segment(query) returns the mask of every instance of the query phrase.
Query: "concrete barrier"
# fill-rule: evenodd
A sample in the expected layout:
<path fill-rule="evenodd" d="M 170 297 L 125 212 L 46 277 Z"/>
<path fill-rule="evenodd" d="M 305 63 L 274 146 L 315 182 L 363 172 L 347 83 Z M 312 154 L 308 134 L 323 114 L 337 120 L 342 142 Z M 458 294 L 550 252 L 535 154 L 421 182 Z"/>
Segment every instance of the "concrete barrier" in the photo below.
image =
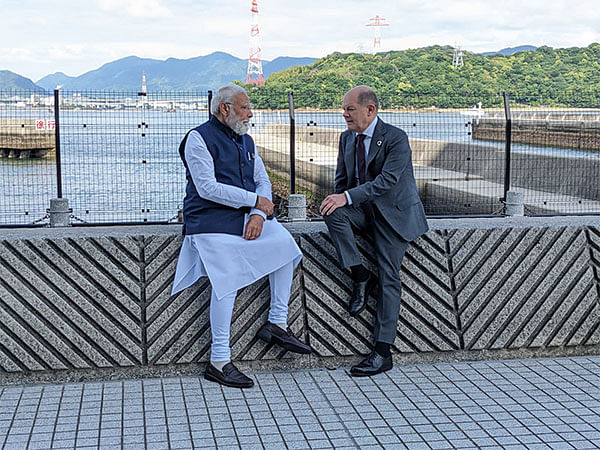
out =
<path fill-rule="evenodd" d="M 55 149 L 55 135 L 53 130 L 37 130 L 35 120 L 31 119 L 0 118 L 0 157 L 15 158 L 36 158 L 50 155 Z"/>
<path fill-rule="evenodd" d="M 600 122 L 597 115 L 572 114 L 567 116 L 566 114 L 558 114 L 547 119 L 519 118 L 512 118 L 512 142 L 548 146 L 579 149 L 587 149 L 600 152 Z M 506 122 L 504 118 L 486 118 L 473 120 L 473 138 L 478 139 L 497 141 L 504 141 Z"/>
<path fill-rule="evenodd" d="M 170 290 L 181 240 L 179 226 L 141 226 L 133 227 L 82 227 L 43 229 L 0 229 L 0 382 L 6 383 L 66 379 L 94 379 L 134 374 L 197 373 L 209 355 L 210 336 L 208 317 L 210 286 L 205 278 L 172 298 Z M 396 361 L 496 357 L 599 352 L 600 337 L 600 217 L 545 219 L 521 218 L 430 220 L 431 231 L 410 245 L 402 268 L 404 288 L 397 340 L 393 347 Z M 266 320 L 269 300 L 268 279 L 263 279 L 239 292 L 232 327 L 232 355 L 242 366 L 259 368 L 320 366 L 335 367 L 348 364 L 370 348 L 375 299 L 371 298 L 365 312 L 351 319 L 345 309 L 350 283 L 349 275 L 338 267 L 333 246 L 323 223 L 287 224 L 305 255 L 294 277 L 289 319 L 291 328 L 314 347 L 315 355 L 298 357 L 259 341 L 254 334 Z M 375 270 L 370 241 L 360 240 L 360 247 L 369 270 Z"/>
<path fill-rule="evenodd" d="M 597 185 L 600 174 L 600 158 L 583 158 L 554 155 L 512 152 L 511 157 L 511 186 L 539 191 L 551 194 L 556 193 L 591 200 L 600 200 L 600 190 Z M 439 168 L 464 173 L 467 178 L 478 176 L 490 182 L 503 184 L 504 178 L 505 157 L 504 149 L 484 144 L 449 143 L 440 141 L 421 139 L 410 139 L 414 164 Z"/>

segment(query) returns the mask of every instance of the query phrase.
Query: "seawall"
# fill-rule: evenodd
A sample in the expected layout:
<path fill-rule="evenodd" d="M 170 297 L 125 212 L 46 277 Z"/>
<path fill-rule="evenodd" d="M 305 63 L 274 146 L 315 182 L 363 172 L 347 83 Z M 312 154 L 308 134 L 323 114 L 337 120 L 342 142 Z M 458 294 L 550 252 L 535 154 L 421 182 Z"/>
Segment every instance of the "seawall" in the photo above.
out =
<path fill-rule="evenodd" d="M 513 119 L 511 134 L 513 142 L 547 146 L 600 151 L 600 122 L 597 115 L 589 116 L 579 114 L 569 116 L 563 119 L 549 114 L 546 119 L 522 118 Z M 474 120 L 472 126 L 473 138 L 478 139 L 496 141 L 504 141 L 506 122 L 505 118 L 483 118 Z M 559 114 L 562 118 L 566 114 Z"/>
<path fill-rule="evenodd" d="M 137 226 L 129 227 L 82 227 L 43 229 L 0 229 L 0 382 L 9 383 L 108 378 L 129 375 L 156 375 L 199 372 L 209 356 L 210 337 L 208 315 L 210 288 L 206 278 L 173 297 L 169 294 L 181 241 L 180 226 Z M 430 220 L 430 231 L 410 245 L 402 270 L 404 288 L 398 333 L 394 348 L 396 362 L 596 353 L 600 352 L 600 217 L 594 217 L 551 218 Z M 263 279 L 239 292 L 232 327 L 232 356 L 241 366 L 258 368 L 337 367 L 349 364 L 371 347 L 375 297 L 358 318 L 350 318 L 345 309 L 350 283 L 348 274 L 338 268 L 333 247 L 323 222 L 287 224 L 305 255 L 295 274 L 288 322 L 294 331 L 313 346 L 316 354 L 307 356 L 292 355 L 256 339 L 255 333 L 266 320 L 269 298 L 268 279 Z M 371 243 L 363 239 L 358 243 L 369 270 L 375 270 Z"/>
<path fill-rule="evenodd" d="M 45 129 L 39 130 L 36 129 L 36 121 L 32 119 L 0 118 L 0 157 L 15 158 L 39 158 L 53 153 L 55 149 L 55 136 L 54 131 Z"/>

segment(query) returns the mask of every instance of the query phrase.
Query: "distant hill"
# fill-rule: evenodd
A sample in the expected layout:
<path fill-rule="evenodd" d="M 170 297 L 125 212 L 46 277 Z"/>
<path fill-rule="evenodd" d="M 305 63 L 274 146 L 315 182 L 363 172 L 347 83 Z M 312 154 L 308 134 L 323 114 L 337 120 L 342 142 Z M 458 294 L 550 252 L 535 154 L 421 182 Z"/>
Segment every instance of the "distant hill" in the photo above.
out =
<path fill-rule="evenodd" d="M 7 70 L 0 70 L 0 89 L 5 90 L 19 90 L 40 91 L 44 90 L 40 86 L 36 85 L 33 81 L 29 79 Z"/>
<path fill-rule="evenodd" d="M 464 67 L 455 68 L 452 64 L 453 48 L 449 46 L 433 46 L 408 50 L 383 52 L 375 54 L 349 53 L 333 53 L 308 65 L 292 67 L 271 75 L 264 87 L 246 86 L 256 108 L 286 108 L 288 103 L 286 92 L 293 89 L 295 105 L 299 107 L 339 108 L 344 94 L 348 89 L 361 84 L 371 85 L 381 98 L 383 108 L 421 107 L 460 108 L 471 107 L 481 101 L 484 108 L 503 106 L 501 92 L 507 91 L 514 102 L 530 105 L 562 105 L 576 107 L 600 107 L 600 44 L 595 43 L 583 48 L 578 47 L 555 49 L 543 45 L 534 51 L 522 51 L 506 56 L 499 54 L 488 56 L 464 51 Z"/>
<path fill-rule="evenodd" d="M 507 48 L 502 49 L 496 52 L 487 52 L 481 53 L 481 55 L 488 56 L 500 54 L 506 56 L 514 54 L 518 52 L 525 51 L 534 51 L 538 48 L 537 47 L 529 45 L 524 45 L 520 46 Z"/>
<path fill-rule="evenodd" d="M 236 80 L 245 81 L 247 66 L 247 60 L 237 58 L 227 53 L 221 52 L 215 52 L 208 55 L 185 59 L 170 58 L 166 60 L 148 59 L 131 56 L 107 63 L 96 69 L 75 77 L 70 77 L 60 72 L 46 76 L 39 80 L 37 84 L 47 89 L 53 89 L 59 84 L 66 90 L 94 90 L 139 91 L 141 87 L 142 70 L 146 75 L 147 87 L 149 91 L 184 90 L 203 90 L 214 89 L 222 85 Z M 315 58 L 280 57 L 272 61 L 263 61 L 263 72 L 266 78 L 273 73 L 297 65 L 302 65 L 314 62 Z"/>

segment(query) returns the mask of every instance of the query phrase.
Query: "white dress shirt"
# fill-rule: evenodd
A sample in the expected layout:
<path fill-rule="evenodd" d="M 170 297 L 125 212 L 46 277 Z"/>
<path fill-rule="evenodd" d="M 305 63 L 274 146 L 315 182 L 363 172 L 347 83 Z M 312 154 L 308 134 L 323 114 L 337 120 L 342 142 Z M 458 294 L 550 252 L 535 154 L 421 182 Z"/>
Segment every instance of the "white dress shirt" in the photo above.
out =
<path fill-rule="evenodd" d="M 374 134 L 374 132 L 378 119 L 377 115 L 371 123 L 361 134 L 365 135 L 364 143 L 365 151 L 365 163 L 368 159 L 369 148 Z M 347 190 L 345 193 L 349 206 L 353 203 L 350 195 Z M 358 179 L 358 164 L 356 164 L 356 157 L 355 159 L 355 178 Z M 355 140 L 357 135 L 359 133 L 355 133 Z"/>

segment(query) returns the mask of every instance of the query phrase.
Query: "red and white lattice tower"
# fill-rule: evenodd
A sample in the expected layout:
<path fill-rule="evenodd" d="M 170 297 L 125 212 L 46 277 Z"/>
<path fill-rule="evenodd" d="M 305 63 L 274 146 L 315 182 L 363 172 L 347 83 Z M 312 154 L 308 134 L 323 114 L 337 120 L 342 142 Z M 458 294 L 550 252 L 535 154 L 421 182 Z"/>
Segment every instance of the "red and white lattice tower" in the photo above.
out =
<path fill-rule="evenodd" d="M 262 68 L 261 51 L 259 38 L 258 15 L 258 9 L 257 0 L 252 0 L 251 8 L 252 16 L 252 21 L 250 33 L 249 48 L 249 54 L 246 84 L 252 83 L 261 86 L 265 84 L 263 72 Z"/>
<path fill-rule="evenodd" d="M 147 95 L 147 88 L 145 72 L 143 70 L 142 75 L 142 86 L 141 91 L 142 95 Z"/>
<path fill-rule="evenodd" d="M 377 52 L 377 50 L 381 48 L 381 33 L 380 28 L 384 26 L 389 26 L 389 24 L 385 23 L 385 18 L 380 17 L 377 15 L 373 18 L 369 19 L 370 23 L 366 24 L 367 27 L 373 27 L 374 29 L 373 54 Z"/>

